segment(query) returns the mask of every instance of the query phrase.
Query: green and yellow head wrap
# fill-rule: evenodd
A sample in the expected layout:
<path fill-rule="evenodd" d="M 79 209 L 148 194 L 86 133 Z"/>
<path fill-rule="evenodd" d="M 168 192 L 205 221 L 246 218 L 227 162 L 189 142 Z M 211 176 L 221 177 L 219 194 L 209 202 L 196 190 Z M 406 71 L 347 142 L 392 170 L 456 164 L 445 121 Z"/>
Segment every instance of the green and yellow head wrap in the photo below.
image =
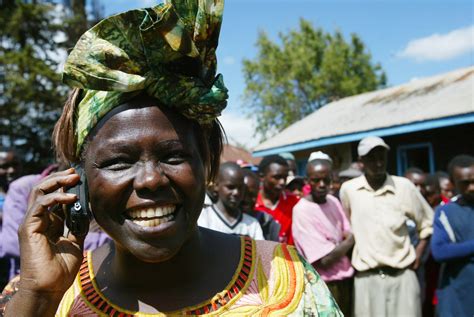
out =
<path fill-rule="evenodd" d="M 222 18 L 224 0 L 164 0 L 164 3 L 151 8 L 130 11 L 107 18 L 86 32 L 80 39 L 68 57 L 64 68 L 63 81 L 70 86 L 84 89 L 75 117 L 76 152 L 80 152 L 82 146 L 89 133 L 103 116 L 116 107 L 144 92 L 157 99 L 163 104 L 175 109 L 188 118 L 196 120 L 201 124 L 206 124 L 217 118 L 226 105 L 228 96 L 221 74 L 216 77 L 216 51 Z"/>

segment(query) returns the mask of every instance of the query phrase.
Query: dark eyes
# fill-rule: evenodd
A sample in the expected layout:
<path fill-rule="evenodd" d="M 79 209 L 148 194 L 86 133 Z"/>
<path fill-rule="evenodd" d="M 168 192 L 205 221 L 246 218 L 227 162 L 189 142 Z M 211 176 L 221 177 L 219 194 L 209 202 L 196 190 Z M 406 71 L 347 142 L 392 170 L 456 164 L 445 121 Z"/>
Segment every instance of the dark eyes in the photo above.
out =
<path fill-rule="evenodd" d="M 160 162 L 167 164 L 173 165 L 177 165 L 188 161 L 190 155 L 184 152 L 178 151 L 176 152 L 171 153 L 161 159 L 160 158 Z"/>
<path fill-rule="evenodd" d="M 107 160 L 99 164 L 99 168 L 108 170 L 117 171 L 126 169 L 131 167 L 134 163 L 133 161 L 127 158 L 122 158 L 119 157 L 108 160 Z"/>
<path fill-rule="evenodd" d="M 99 164 L 98 168 L 114 171 L 118 171 L 128 169 L 134 166 L 138 161 L 137 159 L 128 157 L 116 157 L 109 160 L 107 160 Z M 187 152 L 177 151 L 169 153 L 159 159 L 159 162 L 163 164 L 174 165 L 178 165 L 184 163 L 188 161 L 190 156 Z"/>
<path fill-rule="evenodd" d="M 324 178 L 320 179 L 311 179 L 309 180 L 313 183 L 320 183 L 318 182 L 322 181 L 327 184 L 328 183 L 329 183 L 332 181 L 328 178 Z"/>

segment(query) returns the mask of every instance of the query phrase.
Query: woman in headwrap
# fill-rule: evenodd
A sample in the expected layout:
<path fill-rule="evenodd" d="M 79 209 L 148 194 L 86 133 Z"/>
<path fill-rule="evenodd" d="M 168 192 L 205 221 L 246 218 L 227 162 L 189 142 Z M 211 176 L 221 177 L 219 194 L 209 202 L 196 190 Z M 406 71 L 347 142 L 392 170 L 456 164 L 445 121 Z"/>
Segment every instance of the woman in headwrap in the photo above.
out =
<path fill-rule="evenodd" d="M 53 174 L 40 183 L 31 194 L 28 213 L 19 231 L 21 250 L 21 271 L 19 287 L 6 307 L 6 316 L 150 316 L 177 315 L 287 315 L 339 316 L 340 312 L 326 287 L 317 274 L 297 253 L 294 248 L 276 243 L 236 237 L 197 227 L 196 222 L 203 205 L 206 183 L 212 181 L 218 168 L 223 136 L 217 117 L 226 104 L 227 92 L 220 75 L 215 78 L 216 64 L 215 52 L 222 17 L 223 1 L 218 0 L 170 1 L 152 8 L 131 11 L 105 19 L 82 36 L 66 62 L 63 80 L 74 89 L 55 128 L 54 139 L 56 150 L 61 157 L 84 170 L 83 186 L 88 184 L 88 206 L 98 224 L 114 241 L 83 256 L 82 247 L 84 238 L 67 231 L 63 237 L 64 216 L 54 206 L 74 204 L 78 197 L 63 190 L 78 184 L 80 178 L 73 169 Z"/>

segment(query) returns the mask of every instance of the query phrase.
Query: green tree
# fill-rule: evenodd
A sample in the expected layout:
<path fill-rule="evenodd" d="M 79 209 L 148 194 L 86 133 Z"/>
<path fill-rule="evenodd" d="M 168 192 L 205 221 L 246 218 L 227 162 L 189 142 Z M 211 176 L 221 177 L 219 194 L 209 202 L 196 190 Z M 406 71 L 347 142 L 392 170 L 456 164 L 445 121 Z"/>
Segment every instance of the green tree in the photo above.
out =
<path fill-rule="evenodd" d="M 87 29 L 88 25 L 86 9 L 86 0 L 70 0 L 70 9 L 65 19 L 65 31 L 67 38 L 64 44 L 67 49 L 72 49 L 79 38 Z"/>
<path fill-rule="evenodd" d="M 68 8 L 65 13 L 64 24 L 64 30 L 66 35 L 66 39 L 63 45 L 68 51 L 72 49 L 77 41 L 84 32 L 103 18 L 103 7 L 99 0 L 68 0 Z"/>
<path fill-rule="evenodd" d="M 103 8 L 98 0 L 76 0 L 64 1 L 67 7 L 61 7 L 44 0 L 23 1 L 19 0 L 0 0 L 0 145 L 16 146 L 25 154 L 27 171 L 36 171 L 54 159 L 51 150 L 51 135 L 53 127 L 59 116 L 68 90 L 61 82 L 60 65 L 66 57 L 66 52 L 71 49 L 84 31 L 102 17 Z M 85 9 L 89 5 L 89 12 Z"/>
<path fill-rule="evenodd" d="M 349 42 L 345 41 L 341 33 L 337 31 L 333 34 L 326 33 L 321 28 L 314 28 L 310 22 L 301 18 L 299 30 L 292 30 L 287 33 L 279 33 L 280 44 L 271 41 L 265 32 L 260 33 L 257 42 L 258 53 L 255 59 L 251 60 L 247 59 L 243 60 L 243 71 L 246 84 L 244 99 L 249 112 L 255 117 L 257 122 L 256 133 L 263 139 L 301 119 L 328 103 L 341 98 L 377 89 L 386 85 L 386 76 L 379 64 L 374 64 L 362 41 L 356 34 L 352 34 Z"/>
<path fill-rule="evenodd" d="M 43 166 L 52 159 L 51 148 L 51 135 L 52 129 L 60 113 L 61 107 L 65 99 L 66 89 L 61 83 L 59 64 L 61 60 L 59 45 L 57 40 L 60 28 L 60 21 L 53 5 L 40 3 L 27 3 L 9 0 L 1 2 L 0 19 L 0 137 L 1 143 L 17 147 L 25 154 L 28 170 L 37 170 Z"/>

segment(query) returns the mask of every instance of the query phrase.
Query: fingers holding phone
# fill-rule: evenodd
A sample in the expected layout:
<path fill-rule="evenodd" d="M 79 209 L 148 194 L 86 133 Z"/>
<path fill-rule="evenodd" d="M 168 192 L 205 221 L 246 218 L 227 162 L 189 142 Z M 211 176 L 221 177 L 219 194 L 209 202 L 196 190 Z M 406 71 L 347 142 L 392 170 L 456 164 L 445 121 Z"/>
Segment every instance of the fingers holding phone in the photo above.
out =
<path fill-rule="evenodd" d="M 46 229 L 49 224 L 49 214 L 52 209 L 57 216 L 58 209 L 60 205 L 74 203 L 77 199 L 76 195 L 62 192 L 62 187 L 71 187 L 76 185 L 79 181 L 79 176 L 75 173 L 74 169 L 69 169 L 64 171 L 51 174 L 34 187 L 30 194 L 28 204 L 28 209 L 23 223 L 20 228 L 20 230 L 26 230 L 31 233 L 42 232 Z"/>
<path fill-rule="evenodd" d="M 74 203 L 66 206 L 66 224 L 68 228 L 73 234 L 75 236 L 82 237 L 88 234 L 90 221 L 92 217 L 89 208 L 89 204 L 87 183 L 83 169 L 79 166 L 75 167 L 76 172 L 80 177 L 79 182 L 74 186 L 68 188 L 67 193 L 76 195 L 77 199 Z"/>
<path fill-rule="evenodd" d="M 63 236 L 64 228 L 64 215 L 62 211 L 62 205 L 70 205 L 75 203 L 78 198 L 76 194 L 63 192 L 62 188 L 68 188 L 73 187 L 79 183 L 80 177 L 73 168 L 64 171 L 52 174 L 35 186 L 30 195 L 28 209 L 24 221 L 19 229 L 19 234 L 21 265 L 21 287 L 31 292 L 65 292 L 73 282 L 83 258 L 83 243 L 84 237 L 70 234 L 66 237 Z"/>

